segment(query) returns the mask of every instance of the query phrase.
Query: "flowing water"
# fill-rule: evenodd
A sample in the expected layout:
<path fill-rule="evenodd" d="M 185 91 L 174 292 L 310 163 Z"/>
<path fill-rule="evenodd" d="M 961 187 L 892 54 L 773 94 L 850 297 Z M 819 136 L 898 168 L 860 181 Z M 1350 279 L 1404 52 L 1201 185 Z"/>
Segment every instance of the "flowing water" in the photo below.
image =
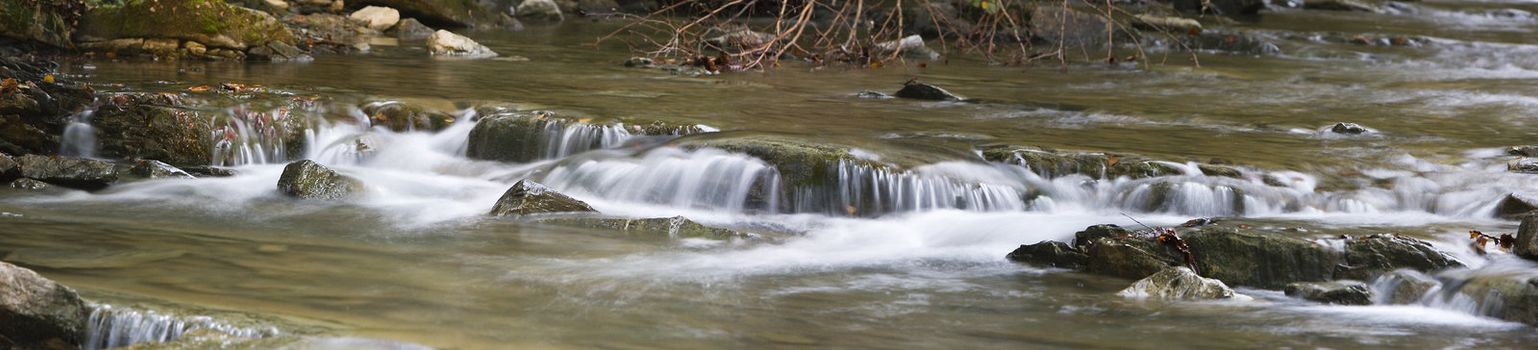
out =
<path fill-rule="evenodd" d="M 1466 247 L 1469 228 L 1508 233 L 1517 224 L 1493 217 L 1494 205 L 1508 193 L 1532 193 L 1536 176 L 1508 172 L 1500 147 L 1533 142 L 1538 111 L 1538 22 L 1532 2 L 1440 0 L 1400 4 L 1381 14 L 1281 10 L 1231 28 L 1274 40 L 1282 54 L 1262 56 L 1202 52 L 1196 69 L 1183 52 L 1151 52 L 1148 66 L 997 67 L 963 56 L 941 62 L 870 69 L 801 67 L 699 78 L 620 67 L 626 50 L 619 44 L 590 45 L 613 25 L 584 22 L 473 36 L 497 51 L 529 60 L 428 60 L 419 46 L 379 47 L 366 56 L 324 56 L 298 64 L 98 61 L 65 65 L 69 73 L 131 91 L 165 91 L 234 82 L 353 100 L 409 100 L 455 114 L 461 121 L 439 132 L 371 130 L 355 107 L 315 107 L 334 118 L 312 121 L 301 155 L 263 129 L 297 111 L 241 105 L 223 106 L 211 164 L 235 166 L 235 177 L 140 181 L 97 192 L 44 196 L 0 192 L 0 250 L 93 298 L 118 292 L 214 310 L 265 315 L 326 332 L 409 341 L 444 348 L 692 348 L 817 346 L 847 348 L 1525 348 L 1538 340 L 1533 327 L 1482 317 L 1481 306 L 1433 291 L 1411 306 L 1326 306 L 1289 299 L 1274 291 L 1240 289 L 1254 300 L 1225 302 L 1157 302 L 1117 296 L 1131 281 L 1023 266 L 1003 259 L 1016 245 L 1063 239 L 1094 223 L 1134 224 L 1120 213 L 1163 226 L 1198 216 L 1244 216 L 1256 220 L 1407 234 L 1427 239 L 1475 268 L 1440 276 L 1446 283 L 1464 274 L 1533 269 L 1513 259 L 1479 257 Z M 906 163 L 902 170 L 849 162 L 836 166 L 836 183 L 791 189 L 774 166 L 745 154 L 661 145 L 670 136 L 642 137 L 617 124 L 546 124 L 541 160 L 525 164 L 479 161 L 464 157 L 474 106 L 492 101 L 586 117 L 661 119 L 738 133 L 796 135 L 856 146 L 857 159 Z M 703 223 L 770 232 L 771 239 L 756 241 L 642 238 L 600 229 L 563 227 L 482 216 L 514 180 L 531 177 L 611 215 L 646 217 L 682 215 Z M 1167 161 L 1185 174 L 1151 179 L 1103 179 L 1097 174 L 1068 174 L 980 160 L 973 149 L 986 142 L 1140 154 Z M 150 310 L 99 308 L 93 345 L 171 338 L 193 324 L 261 337 L 267 329 L 228 326 L 216 319 L 166 318 Z M 367 191 L 358 199 L 336 202 L 293 201 L 274 191 L 284 161 L 308 158 L 363 180 Z M 914 76 L 982 102 L 959 103 L 857 98 L 859 90 L 893 90 Z M 1357 36 L 1414 36 L 1414 47 L 1354 44 Z M 1368 136 L 1342 136 L 1320 131 L 1345 120 L 1377 130 Z M 1242 164 L 1238 177 L 1207 175 L 1193 162 Z M 64 134 L 69 148 L 95 143 Z M 110 256 L 83 264 L 70 256 Z"/>

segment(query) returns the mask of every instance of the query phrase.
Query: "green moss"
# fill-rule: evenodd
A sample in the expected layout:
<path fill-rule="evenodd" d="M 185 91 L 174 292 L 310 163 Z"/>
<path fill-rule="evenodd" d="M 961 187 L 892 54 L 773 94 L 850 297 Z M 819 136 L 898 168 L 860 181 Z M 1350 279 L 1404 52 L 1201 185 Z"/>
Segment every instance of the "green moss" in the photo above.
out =
<path fill-rule="evenodd" d="M 80 29 L 82 36 L 92 39 L 107 40 L 121 38 L 166 38 L 196 41 L 212 47 L 236 49 L 276 42 L 294 43 L 296 39 L 288 29 L 268 14 L 235 6 L 219 0 L 131 0 L 121 4 L 102 6 L 89 11 L 82 21 Z"/>

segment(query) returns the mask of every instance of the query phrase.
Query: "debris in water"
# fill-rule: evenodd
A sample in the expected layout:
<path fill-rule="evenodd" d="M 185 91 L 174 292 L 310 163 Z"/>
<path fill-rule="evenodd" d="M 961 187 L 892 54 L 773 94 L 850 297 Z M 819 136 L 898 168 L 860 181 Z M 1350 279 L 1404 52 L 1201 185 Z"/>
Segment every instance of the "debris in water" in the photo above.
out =
<path fill-rule="evenodd" d="M 1167 246 L 1175 249 L 1181 253 L 1185 262 L 1190 269 L 1198 274 L 1202 273 L 1198 268 L 1193 254 L 1186 242 L 1177 235 L 1173 229 L 1165 228 L 1160 228 L 1160 234 L 1156 237 L 1156 241 Z"/>
<path fill-rule="evenodd" d="M 1219 222 L 1219 220 L 1214 218 L 1198 218 L 1187 221 L 1180 226 L 1182 227 L 1191 228 L 1205 226 L 1215 224 Z"/>
<path fill-rule="evenodd" d="M 1489 235 L 1479 231 L 1470 230 L 1470 238 L 1475 241 L 1470 245 L 1474 251 L 1481 255 L 1488 254 L 1484 247 L 1491 242 L 1496 242 L 1497 246 L 1502 250 L 1509 251 L 1513 248 L 1515 241 L 1515 237 L 1509 233 L 1500 235 L 1499 237 Z"/>

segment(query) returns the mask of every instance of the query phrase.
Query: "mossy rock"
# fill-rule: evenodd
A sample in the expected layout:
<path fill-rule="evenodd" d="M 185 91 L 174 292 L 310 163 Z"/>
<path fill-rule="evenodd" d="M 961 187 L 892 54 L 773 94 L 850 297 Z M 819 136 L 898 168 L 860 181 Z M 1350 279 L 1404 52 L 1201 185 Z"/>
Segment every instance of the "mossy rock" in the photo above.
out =
<path fill-rule="evenodd" d="M 222 0 L 128 0 L 123 3 L 98 7 L 88 12 L 82 21 L 76 38 L 82 41 L 103 41 L 122 38 L 147 38 L 189 40 L 200 43 L 210 48 L 218 48 L 242 51 L 250 47 L 264 46 L 274 41 L 294 45 L 297 39 L 283 24 L 267 13 L 232 5 Z"/>
<path fill-rule="evenodd" d="M 1194 255 L 1198 270 L 1205 277 L 1216 278 L 1230 284 L 1272 289 L 1279 289 L 1294 282 L 1320 282 L 1334 279 L 1334 269 L 1342 261 L 1341 253 L 1306 238 L 1294 234 L 1258 232 L 1223 224 L 1218 224 L 1180 234 Z"/>
<path fill-rule="evenodd" d="M 660 238 L 700 238 L 724 240 L 729 239 L 750 239 L 756 237 L 750 234 L 728 229 L 707 226 L 680 216 L 673 217 L 641 218 L 579 217 L 549 217 L 537 219 L 537 222 L 564 226 L 588 228 L 596 228 L 617 231 L 632 235 Z"/>
<path fill-rule="evenodd" d="M 980 150 L 985 160 L 992 162 L 1026 166 L 1039 175 L 1050 178 L 1074 174 L 1078 174 L 1098 179 L 1112 179 L 1125 176 L 1133 179 L 1177 175 L 1183 174 L 1179 168 L 1141 156 L 1131 155 L 1118 155 L 1094 152 L 1065 152 L 1042 147 L 1011 145 L 985 145 Z"/>
<path fill-rule="evenodd" d="M 358 179 L 343 175 L 309 160 L 301 160 L 287 164 L 276 186 L 280 193 L 293 197 L 307 199 L 337 200 L 352 197 L 364 191 L 364 184 Z"/>
<path fill-rule="evenodd" d="M 360 108 L 373 126 L 381 126 L 396 132 L 415 131 L 437 131 L 446 128 L 454 123 L 456 118 L 452 115 L 439 111 L 428 109 L 420 105 L 398 101 L 379 101 L 363 104 Z"/>
<path fill-rule="evenodd" d="M 1533 326 L 1538 326 L 1538 277 L 1529 272 L 1520 273 L 1475 276 L 1458 288 L 1444 292 L 1443 298 L 1450 298 L 1453 292 L 1464 294 L 1474 299 L 1479 305 L 1478 312 L 1482 315 L 1509 321 L 1523 323 Z"/>
<path fill-rule="evenodd" d="M 84 11 L 96 1 L 76 0 L 0 0 L 0 36 L 23 41 L 37 42 L 61 48 L 73 48 L 71 37 Z"/>
<path fill-rule="evenodd" d="M 482 6 L 478 0 L 353 0 L 347 2 L 348 8 L 361 8 L 365 6 L 379 6 L 393 8 L 401 12 L 401 18 L 415 18 L 424 23 L 436 28 L 445 27 L 458 27 L 465 28 L 483 26 L 495 23 L 499 15 L 504 12 Z"/>
<path fill-rule="evenodd" d="M 96 130 L 102 156 L 117 158 L 137 158 L 157 160 L 178 166 L 207 165 L 212 158 L 212 146 L 214 142 L 210 120 L 194 110 L 183 107 L 179 96 L 170 94 L 121 94 L 111 98 L 120 102 L 98 108 L 92 118 L 92 123 Z"/>
<path fill-rule="evenodd" d="M 1337 269 L 1336 278 L 1364 280 L 1370 280 L 1380 275 L 1402 268 L 1428 272 L 1464 266 L 1464 265 L 1432 247 L 1428 242 L 1392 234 L 1378 234 L 1365 237 L 1348 239 L 1345 243 L 1346 250 L 1344 264 Z"/>
<path fill-rule="evenodd" d="M 1371 305 L 1375 297 L 1368 285 L 1360 281 L 1350 280 L 1341 280 L 1328 282 L 1304 282 L 1292 283 L 1285 286 L 1284 291 L 1285 295 L 1322 303 L 1340 305 Z"/>
<path fill-rule="evenodd" d="M 581 127 L 608 128 L 612 132 L 624 132 L 631 135 L 676 136 L 706 133 L 713 130 L 693 124 L 685 124 L 658 120 L 618 119 L 597 120 L 559 115 L 553 112 L 522 113 L 495 109 L 486 109 L 490 114 L 479 119 L 468 136 L 466 156 L 475 159 L 520 162 L 526 162 L 556 157 L 557 151 L 551 148 L 557 145 L 551 137 L 564 137 L 566 128 Z M 593 137 L 587 149 L 600 149 L 603 141 L 601 137 Z"/>
<path fill-rule="evenodd" d="M 504 194 L 494 205 L 488 215 L 495 216 L 518 216 L 536 214 L 597 212 L 586 203 L 558 192 L 543 185 L 529 180 L 520 180 L 507 190 Z"/>

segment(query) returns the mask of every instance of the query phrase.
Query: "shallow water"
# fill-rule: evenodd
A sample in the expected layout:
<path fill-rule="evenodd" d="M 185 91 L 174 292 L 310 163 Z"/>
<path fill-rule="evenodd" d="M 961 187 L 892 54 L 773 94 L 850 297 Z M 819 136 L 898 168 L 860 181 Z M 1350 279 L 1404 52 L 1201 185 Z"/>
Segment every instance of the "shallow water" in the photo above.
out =
<path fill-rule="evenodd" d="M 123 293 L 214 309 L 270 316 L 328 332 L 408 341 L 446 348 L 693 348 L 814 346 L 856 348 L 1254 348 L 1258 347 L 1521 348 L 1538 340 L 1534 328 L 1430 306 L 1324 306 L 1292 300 L 1273 291 L 1239 290 L 1256 300 L 1194 303 L 1133 300 L 1115 295 L 1131 281 L 1032 268 L 1003 260 L 1014 246 L 1062 238 L 1095 223 L 1134 225 L 1122 212 L 1153 225 L 1171 225 L 1195 216 L 1238 216 L 1412 235 L 1431 240 L 1471 265 L 1503 264 L 1474 256 L 1466 247 L 1466 230 L 1512 231 L 1516 223 L 1492 218 L 1493 207 L 1502 196 L 1538 186 L 1535 176 L 1508 173 L 1496 147 L 1529 143 L 1536 132 L 1527 126 L 1538 110 L 1538 53 L 1533 20 L 1488 18 L 1484 11 L 1507 8 L 1538 12 L 1532 2 L 1424 2 L 1414 14 L 1359 15 L 1287 10 L 1235 27 L 1277 38 L 1281 56 L 1253 57 L 1204 52 L 1196 69 L 1183 53 L 1168 53 L 1167 63 L 1142 66 L 994 67 L 972 58 L 875 69 L 789 67 L 772 72 L 688 78 L 619 66 L 625 55 L 622 44 L 591 45 L 611 24 L 582 22 L 510 33 L 478 33 L 473 37 L 513 60 L 434 60 L 415 47 L 377 47 L 371 56 L 322 56 L 306 64 L 74 61 L 63 69 L 113 90 L 161 91 L 232 81 L 347 99 L 404 99 L 453 113 L 480 102 L 507 102 L 579 115 L 665 119 L 733 131 L 811 136 L 860 146 L 866 157 L 924 160 L 903 174 L 847 168 L 850 193 L 930 193 L 934 196 L 889 196 L 876 218 L 855 218 L 814 210 L 757 211 L 744 207 L 745 189 L 764 179 L 761 161 L 720 151 L 638 147 L 568 154 L 528 165 L 464 159 L 466 122 L 437 133 L 395 133 L 341 124 L 318 128 L 304 156 L 365 180 L 366 196 L 345 202 L 295 202 L 273 191 L 282 165 L 273 151 L 237 157 L 239 177 L 135 182 L 99 192 L 46 197 L 0 192 L 0 251 L 90 296 Z M 977 163 L 972 147 L 987 142 L 1135 153 L 1176 161 L 1226 159 L 1253 172 L 1294 179 L 1287 187 L 1266 187 L 1257 177 L 1234 179 L 1188 174 L 1168 203 L 1146 203 L 1147 181 L 1041 177 L 1021 167 Z M 772 240 L 732 242 L 660 238 L 481 217 L 513 180 L 531 175 L 610 214 L 643 217 L 681 215 L 706 223 L 767 231 Z M 947 103 L 855 98 L 859 90 L 893 90 L 914 76 L 983 102 Z M 1422 47 L 1367 47 L 1327 38 L 1332 33 L 1426 36 Z M 1373 135 L 1346 138 L 1319 131 L 1342 120 L 1379 130 Z M 360 136 L 379 147 L 365 157 L 340 147 Z"/>

